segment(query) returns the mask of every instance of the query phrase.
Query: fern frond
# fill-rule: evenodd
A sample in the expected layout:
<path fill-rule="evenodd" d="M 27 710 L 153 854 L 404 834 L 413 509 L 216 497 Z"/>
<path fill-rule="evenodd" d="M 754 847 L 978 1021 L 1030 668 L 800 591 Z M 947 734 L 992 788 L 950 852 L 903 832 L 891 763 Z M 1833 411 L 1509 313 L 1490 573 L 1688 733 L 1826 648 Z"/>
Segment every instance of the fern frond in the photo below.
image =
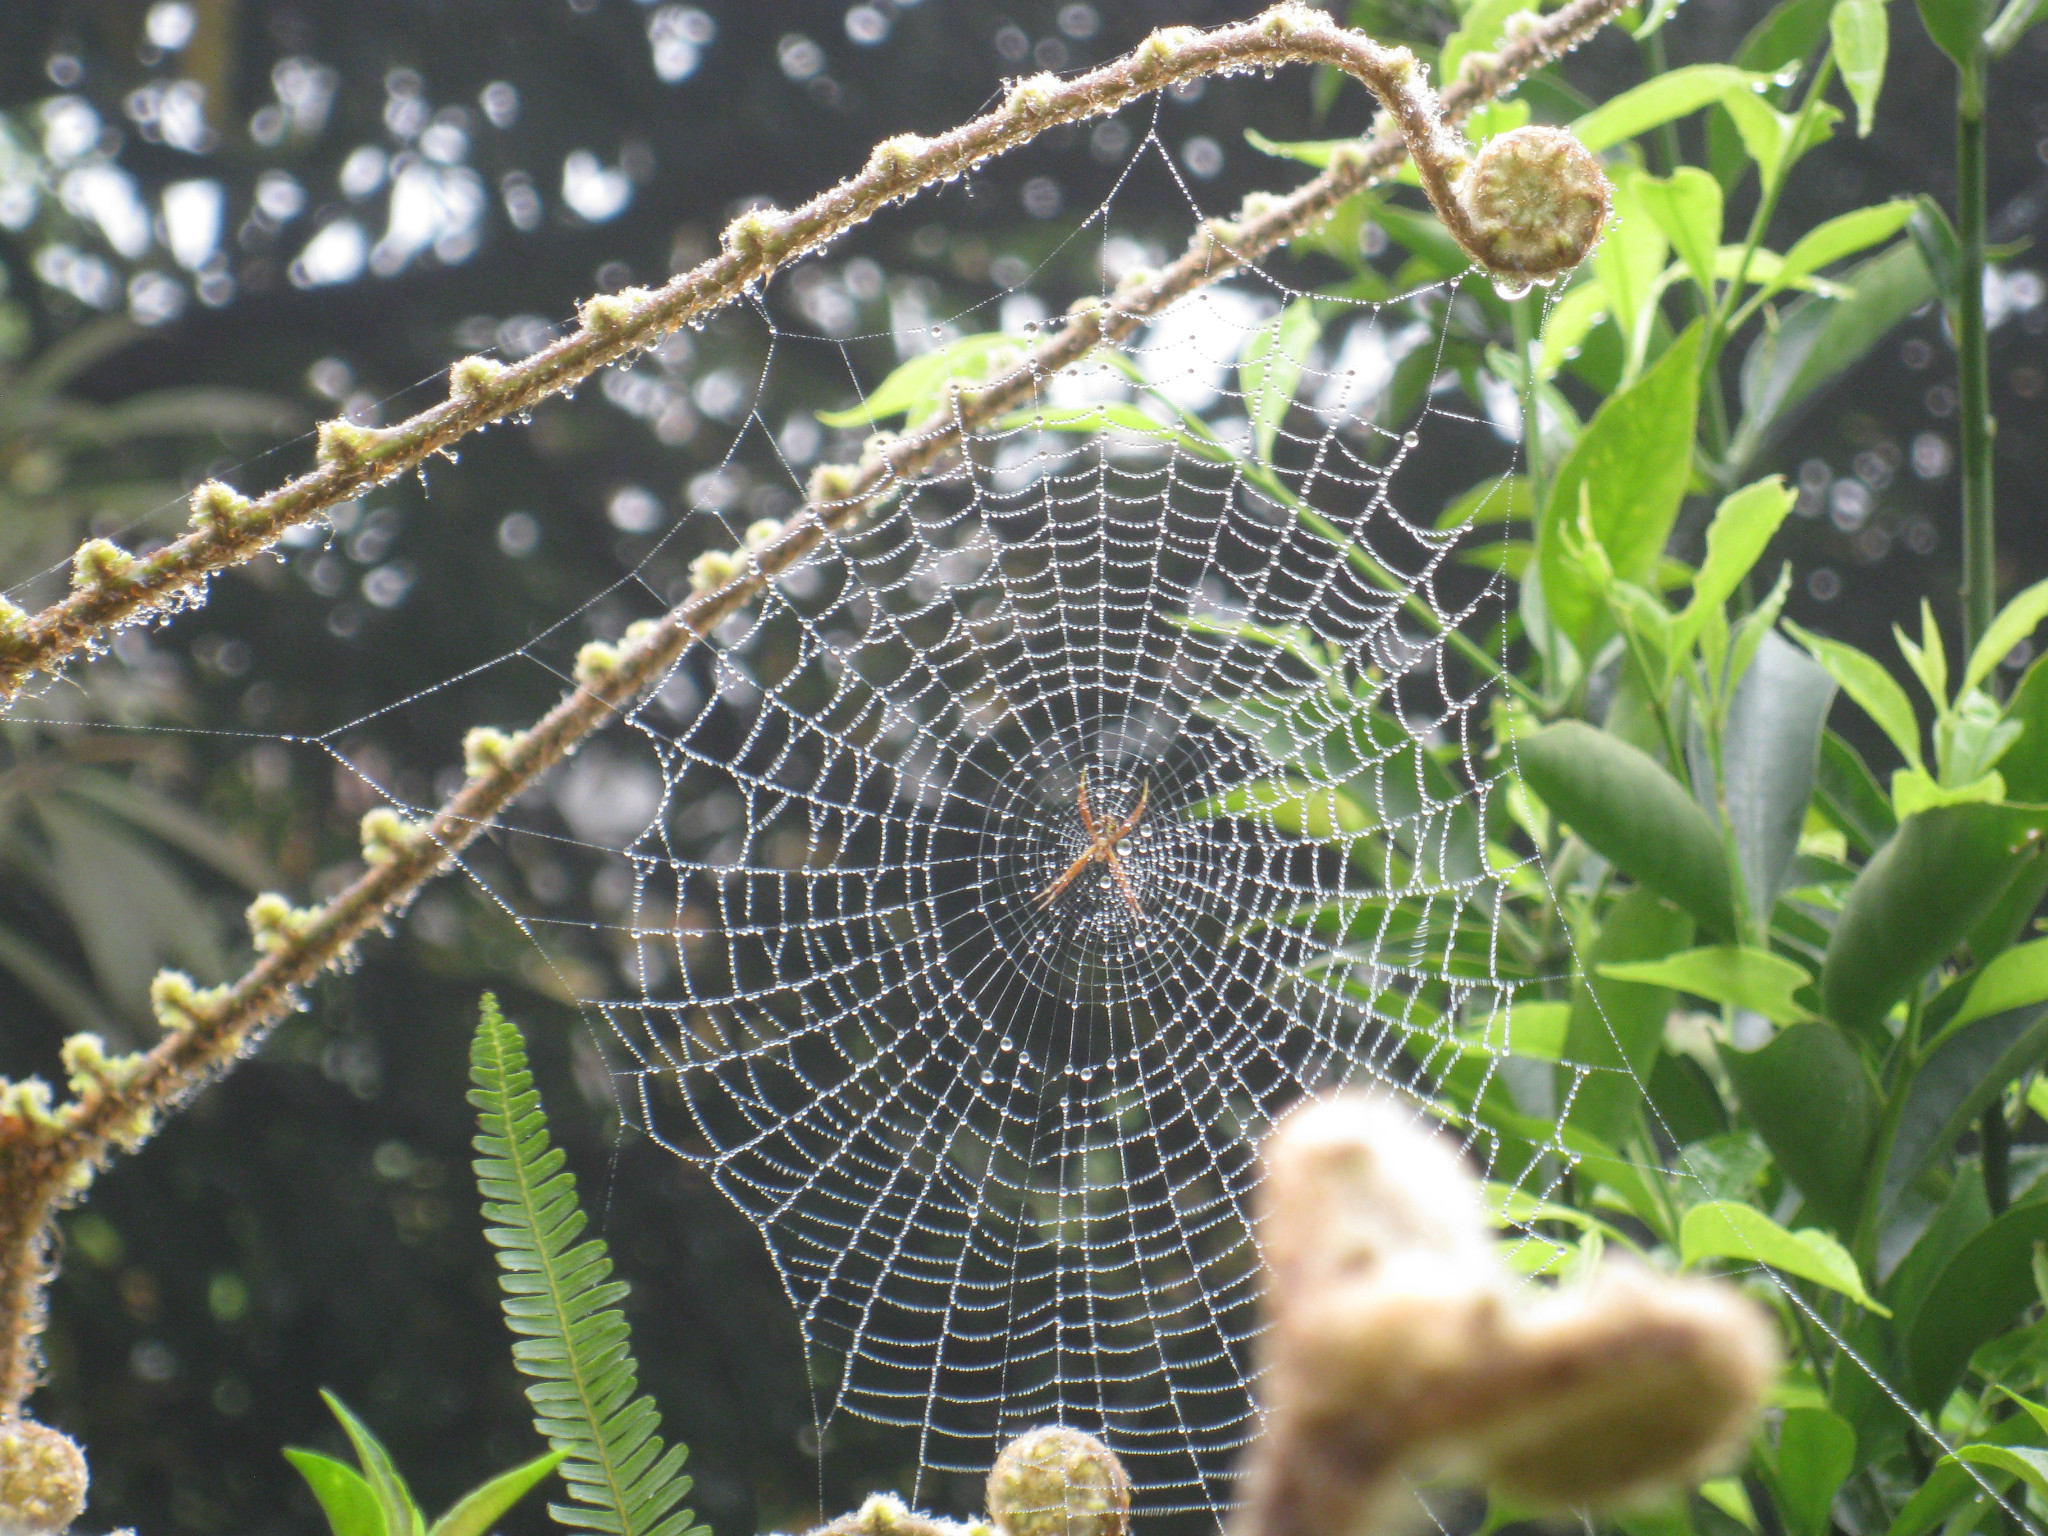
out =
<path fill-rule="evenodd" d="M 629 1288 L 611 1277 L 612 1266 L 603 1240 L 578 1241 L 587 1223 L 561 1149 L 553 1147 L 518 1029 L 503 1018 L 493 996 L 485 994 L 472 1050 L 472 1104 L 480 1111 L 475 1166 L 488 1239 L 497 1250 L 504 1316 L 516 1339 L 512 1354 L 517 1368 L 533 1379 L 526 1389 L 537 1429 L 564 1456 L 559 1469 L 575 1503 L 548 1506 L 555 1521 L 571 1529 L 620 1536 L 709 1536 L 679 1504 L 692 1484 L 681 1472 L 687 1448 L 663 1444 L 654 1401 L 636 1393 L 638 1366 L 632 1355 L 628 1325 L 617 1304 Z"/>

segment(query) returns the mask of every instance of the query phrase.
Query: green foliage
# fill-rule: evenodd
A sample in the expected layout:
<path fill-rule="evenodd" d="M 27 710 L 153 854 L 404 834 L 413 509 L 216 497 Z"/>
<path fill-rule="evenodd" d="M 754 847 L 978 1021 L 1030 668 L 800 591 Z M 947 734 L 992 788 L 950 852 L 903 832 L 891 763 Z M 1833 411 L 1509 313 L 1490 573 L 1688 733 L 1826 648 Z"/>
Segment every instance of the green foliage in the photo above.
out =
<path fill-rule="evenodd" d="M 479 1112 L 475 1167 L 490 1242 L 497 1249 L 506 1324 L 516 1336 L 514 1362 L 533 1382 L 527 1389 L 537 1428 L 550 1441 L 575 1503 L 550 1505 L 550 1514 L 566 1528 L 622 1536 L 676 1536 L 691 1529 L 691 1512 L 678 1507 L 691 1482 L 681 1471 L 687 1448 L 663 1445 L 653 1399 L 636 1393 L 637 1364 L 631 1354 L 629 1328 L 618 1306 L 627 1284 L 610 1279 L 612 1266 L 603 1240 L 578 1241 L 587 1223 L 562 1151 L 553 1147 L 519 1034 L 486 993 L 472 1048 L 472 1103 Z"/>
<path fill-rule="evenodd" d="M 413 1496 L 378 1438 L 333 1393 L 324 1391 L 321 1395 L 349 1438 L 357 1458 L 356 1468 L 316 1451 L 292 1448 L 282 1453 L 303 1476 L 327 1518 L 332 1536 L 486 1536 L 505 1513 L 562 1461 L 562 1452 L 554 1450 L 494 1477 L 469 1492 L 431 1525 L 426 1524 Z"/>
<path fill-rule="evenodd" d="M 1749 1493 L 1720 1486 L 1686 1510 L 1617 1522 L 1629 1532 L 1748 1529 L 1967 1536 L 1997 1514 L 1996 1494 L 2048 1501 L 2048 1325 L 2048 1155 L 2005 1146 L 2026 1113 L 2048 1110 L 2048 944 L 2032 935 L 2048 881 L 2048 658 L 2001 696 L 1998 666 L 2048 619 L 2048 583 L 2019 594 L 1959 653 L 1928 612 L 1885 658 L 1782 619 L 1792 573 L 1768 555 L 1796 499 L 1782 479 L 1751 470 L 1913 310 L 1958 290 L 1958 237 L 1925 199 L 1894 198 L 1800 229 L 1774 250 L 1778 192 L 1801 157 L 1843 125 L 1823 93 L 1836 78 L 1865 135 L 1883 98 L 1892 25 L 1884 0 L 1786 0 L 1761 21 L 1733 62 L 1669 70 L 1579 116 L 1577 131 L 1610 158 L 1619 224 L 1528 330 L 1488 345 L 1483 364 L 1551 417 L 1515 475 L 1484 478 L 1448 503 L 1437 525 L 1481 536 L 1460 556 L 1519 583 L 1490 741 L 1463 757 L 1409 740 L 1379 679 L 1305 633 L 1204 622 L 1213 632 L 1272 649 L 1291 685 L 1203 710 L 1262 749 L 1270 769 L 1196 812 L 1264 821 L 1341 849 L 1355 890 L 1324 908 L 1276 917 L 1337 957 L 1390 950 L 1427 961 L 1393 997 L 1342 981 L 1359 1008 L 1404 1020 L 1441 1106 L 1509 1169 L 1550 1169 L 1555 1192 L 1542 1204 L 1502 1194 L 1503 1212 L 1544 1239 L 1514 1251 L 1529 1272 L 1569 1273 L 1615 1243 L 1740 1276 L 1781 1313 L 1793 1351 L 1778 1418 L 1751 1450 Z M 1259 330 L 1240 363 L 1253 445 L 1240 456 L 1187 419 L 1168 429 L 1239 471 L 1378 581 L 1344 533 L 1277 484 L 1289 398 L 1315 336 L 1312 294 Z M 1467 871 L 1540 862 L 1545 881 L 1514 879 L 1486 922 L 1450 917 L 1409 878 L 1457 859 Z M 1358 203 L 1408 255 L 1398 279 L 1429 282 L 1459 269 L 1430 221 L 1372 197 Z M 1482 815 L 1424 830 L 1477 758 L 1504 777 Z M 1924 0 L 1930 28 L 1961 52 L 1986 48 L 1977 1 Z M 1667 127 L 1706 112 L 1706 164 L 1642 168 L 1635 141 L 1677 150 Z M 1875 771 L 1836 729 L 1860 714 L 1897 757 Z M 1732 194 L 1753 169 L 1762 200 L 1747 230 L 1725 227 Z M 1445 57 L 1484 47 L 1492 12 L 1474 5 Z M 1900 1414 L 1880 1383 L 1896 1385 L 1946 1438 L 1938 1444 Z M 1336 146 L 1253 140 L 1272 153 L 1323 165 Z M 1675 530 L 1705 525 L 1694 548 L 1670 548 Z M 1819 49 L 1800 86 L 1779 76 Z"/>

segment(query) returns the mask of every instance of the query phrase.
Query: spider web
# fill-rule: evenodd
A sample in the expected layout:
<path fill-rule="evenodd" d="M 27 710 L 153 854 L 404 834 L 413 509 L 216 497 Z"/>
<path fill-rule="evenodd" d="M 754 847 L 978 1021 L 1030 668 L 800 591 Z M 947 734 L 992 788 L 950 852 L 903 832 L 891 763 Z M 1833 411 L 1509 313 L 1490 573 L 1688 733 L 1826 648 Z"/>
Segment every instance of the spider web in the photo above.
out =
<path fill-rule="evenodd" d="M 855 531 L 834 538 L 686 664 L 704 705 L 686 722 L 635 715 L 663 768 L 663 810 L 631 848 L 639 996 L 600 1007 L 628 1055 L 637 1118 L 662 1144 L 703 1165 L 766 1238 L 810 1347 L 837 1377 L 819 1408 L 917 1428 L 924 1467 L 978 1472 L 1015 1432 L 1056 1421 L 1108 1437 L 1154 1508 L 1220 1509 L 1255 1417 L 1250 1387 L 1259 1261 L 1248 1220 L 1256 1144 L 1276 1115 L 1308 1091 L 1364 1081 L 1431 1095 L 1443 1071 L 1508 1042 L 1517 989 L 1493 942 L 1513 862 L 1485 845 L 1500 766 L 1480 759 L 1476 729 L 1494 694 L 1442 637 L 1494 631 L 1505 582 L 1456 559 L 1470 534 L 1403 509 L 1401 482 L 1423 444 L 1504 470 L 1514 427 L 1471 416 L 1453 389 L 1425 392 L 1417 420 L 1380 420 L 1395 359 L 1436 374 L 1457 288 L 1438 284 L 1387 302 L 1337 302 L 1297 381 L 1275 382 L 1301 295 L 1263 268 L 1181 301 L 1126 347 L 1041 381 L 1034 403 L 986 431 Z M 1081 226 L 1114 281 L 1115 197 Z M 1115 867 L 1091 851 L 1086 806 L 1099 827 L 1128 825 Z M 1131 174 L 1173 165 L 1155 137 L 1140 147 Z M 830 343 L 776 329 L 773 354 Z"/>
<path fill-rule="evenodd" d="M 1125 343 L 1037 381 L 1034 399 L 807 558 L 691 654 L 624 722 L 660 765 L 651 812 L 613 805 L 594 750 L 554 787 L 569 829 L 522 809 L 508 837 L 624 859 L 626 986 L 608 994 L 588 966 L 554 973 L 603 1022 L 628 1118 L 710 1176 L 766 1240 L 816 1368 L 820 1428 L 847 1414 L 915 1430 L 922 1469 L 980 1474 L 1016 1432 L 1054 1421 L 1104 1435 L 1152 1511 L 1227 1509 L 1239 1453 L 1256 1432 L 1256 1144 L 1304 1093 L 1364 1084 L 1413 1095 L 1462 1135 L 1498 1198 L 1548 1195 L 1579 1157 L 1562 1126 L 1576 1096 L 1614 1066 L 1556 1060 L 1566 975 L 1535 973 L 1508 937 L 1507 894 L 1548 880 L 1518 847 L 1491 667 L 1514 594 L 1495 543 L 1521 419 L 1480 369 L 1472 274 L 1369 297 L 1362 281 L 1303 292 L 1284 257 L 1187 296 Z M 793 507 L 812 461 L 845 461 L 905 408 L 878 350 L 909 362 L 942 351 L 971 376 L 1001 373 L 1049 326 L 1044 302 L 1085 253 L 1101 298 L 1134 266 L 1161 261 L 1205 212 L 1152 122 L 1105 200 L 999 302 L 938 315 L 914 284 L 891 290 L 892 332 L 851 336 L 836 319 L 864 239 L 902 234 L 901 215 L 756 294 L 741 318 L 766 366 L 698 377 L 693 398 L 738 395 L 724 463 L 692 481 L 693 505 L 632 574 L 524 646 L 356 721 L 292 738 L 414 812 L 431 808 L 349 745 L 409 709 L 445 712 L 468 680 L 515 665 L 566 673 L 564 644 L 623 597 L 670 605 L 677 552 L 733 548 L 753 517 Z M 663 430 L 679 391 L 662 359 L 607 374 L 606 399 Z M 560 946 L 476 852 L 462 867 L 553 959 Z M 852 392 L 870 418 L 827 438 L 814 423 Z M 1090 826 L 1123 828 L 1115 865 L 1091 852 Z M 1565 1251 L 1529 1231 L 1530 1271 Z M 1784 1299 L 1839 1345 L 1842 1338 L 1789 1287 Z M 1482 1123 L 1469 1107 L 1491 1094 L 1514 1106 Z M 1447 516 L 1447 499 L 1477 483 L 1491 493 Z"/>

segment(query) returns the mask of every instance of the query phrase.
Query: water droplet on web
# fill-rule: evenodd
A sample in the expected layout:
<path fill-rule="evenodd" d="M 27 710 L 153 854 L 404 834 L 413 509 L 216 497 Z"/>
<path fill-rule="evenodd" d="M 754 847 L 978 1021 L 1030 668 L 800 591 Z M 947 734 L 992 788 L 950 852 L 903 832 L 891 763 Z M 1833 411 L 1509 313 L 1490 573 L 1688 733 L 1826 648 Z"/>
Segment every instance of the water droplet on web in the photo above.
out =
<path fill-rule="evenodd" d="M 938 338 L 942 336 L 944 328 L 940 325 L 934 325 L 930 327 L 929 334 L 934 338 Z"/>
<path fill-rule="evenodd" d="M 1413 449 L 1419 446 L 1421 440 L 1419 432 L 1411 430 L 1402 436 L 1402 446 L 1406 449 Z"/>
<path fill-rule="evenodd" d="M 992 1085 L 995 1080 L 995 1076 L 992 1070 L 984 1070 L 980 1076 L 980 1082 L 984 1085 Z"/>
<path fill-rule="evenodd" d="M 1000 1049 L 1005 1052 L 1009 1052 L 1015 1049 L 1014 1042 L 1010 1036 L 1004 1036 L 1000 1042 Z"/>
<path fill-rule="evenodd" d="M 1084 1067 L 1079 1071 L 1078 1075 L 1081 1082 L 1086 1083 L 1091 1082 L 1094 1075 L 1094 1069 L 1091 1067 Z"/>
<path fill-rule="evenodd" d="M 1512 302 L 1526 297 L 1531 290 L 1531 283 L 1525 280 L 1496 277 L 1493 281 L 1493 286 L 1496 293 L 1502 300 Z"/>

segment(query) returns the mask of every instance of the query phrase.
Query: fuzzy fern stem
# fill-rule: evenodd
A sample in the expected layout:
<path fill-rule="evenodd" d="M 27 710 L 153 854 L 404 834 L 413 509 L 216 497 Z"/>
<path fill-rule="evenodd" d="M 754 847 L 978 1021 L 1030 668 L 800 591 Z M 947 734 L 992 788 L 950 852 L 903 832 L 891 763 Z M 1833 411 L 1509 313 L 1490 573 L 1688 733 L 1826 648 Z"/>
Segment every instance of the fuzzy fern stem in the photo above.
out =
<path fill-rule="evenodd" d="M 80 548 L 70 595 L 34 616 L 11 609 L 0 623 L 0 694 L 13 693 L 35 672 L 48 672 L 119 626 L 164 609 L 174 600 L 198 601 L 212 575 L 245 561 L 344 500 L 412 470 L 475 430 L 524 411 L 736 300 L 784 266 L 831 243 L 881 210 L 1060 126 L 1112 113 L 1135 99 L 1208 75 L 1295 63 L 1335 66 L 1364 84 L 1379 101 L 1390 131 L 1414 160 L 1424 191 L 1447 228 L 1480 266 L 1509 278 L 1547 277 L 1575 265 L 1597 239 L 1608 208 L 1605 184 L 1591 155 L 1554 130 L 1524 129 L 1500 136 L 1469 162 L 1454 124 L 1459 114 L 1580 41 L 1622 8 L 1617 0 L 1574 0 L 1465 75 L 1440 99 L 1409 49 L 1383 45 L 1297 0 L 1283 0 L 1252 20 L 1211 30 L 1162 28 L 1122 58 L 1069 80 L 1045 74 L 1014 82 L 1000 107 L 935 139 L 902 135 L 879 144 L 861 171 L 791 211 L 751 209 L 727 227 L 720 254 L 660 287 L 595 296 L 580 306 L 578 330 L 516 364 L 475 357 L 454 365 L 448 399 L 390 427 L 370 428 L 339 419 L 321 424 L 315 470 L 253 500 L 213 481 L 194 491 L 190 533 L 143 558 L 98 539 Z M 1563 180 L 1560 153 L 1573 159 L 1574 180 Z"/>

